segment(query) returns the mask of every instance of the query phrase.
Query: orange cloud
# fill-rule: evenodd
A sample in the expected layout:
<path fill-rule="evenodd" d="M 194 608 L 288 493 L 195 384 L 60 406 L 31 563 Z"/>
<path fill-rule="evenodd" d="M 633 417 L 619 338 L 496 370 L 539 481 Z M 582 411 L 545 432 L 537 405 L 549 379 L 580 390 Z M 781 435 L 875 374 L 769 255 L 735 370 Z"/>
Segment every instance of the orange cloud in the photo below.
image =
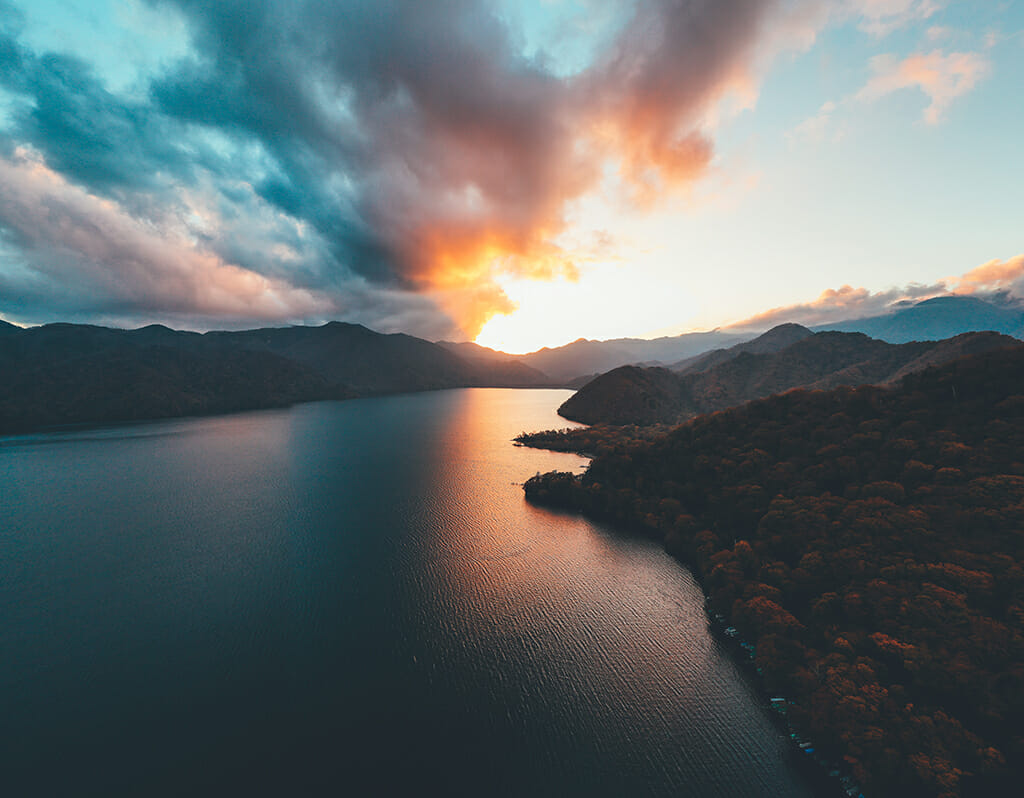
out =
<path fill-rule="evenodd" d="M 522 42 L 486 0 L 422 3 L 394 0 L 324 5 L 249 1 L 244 26 L 218 3 L 183 4 L 194 53 L 156 75 L 138 100 L 116 97 L 84 69 L 60 76 L 30 47 L 18 45 L 10 85 L 25 96 L 25 108 L 45 98 L 53 126 L 21 125 L 15 138 L 46 154 L 50 183 L 34 181 L 22 166 L 8 162 L 13 187 L 0 198 L 0 225 L 24 258 L 24 274 L 0 274 L 0 299 L 14 305 L 32 293 L 37 314 L 72 308 L 85 316 L 102 308 L 252 319 L 309 320 L 338 312 L 381 328 L 407 320 L 417 334 L 473 338 L 489 317 L 513 307 L 500 288 L 503 277 L 572 278 L 592 253 L 580 251 L 566 237 L 574 202 L 608 187 L 617 200 L 645 205 L 704 176 L 712 160 L 715 113 L 734 97 L 746 108 L 753 103 L 763 62 L 790 46 L 806 47 L 826 18 L 819 0 L 634 0 L 623 28 L 600 43 L 588 66 L 568 76 L 552 73 L 541 56 L 524 56 Z M 189 193 L 209 186 L 211 213 L 187 211 Z M 51 196 L 56 212 L 47 217 L 40 197 Z M 122 140 L 108 142 L 103 132 L 115 130 Z"/>
<path fill-rule="evenodd" d="M 810 326 L 886 314 L 902 304 L 950 294 L 1003 293 L 1024 299 L 1024 253 L 1004 261 L 996 259 L 989 261 L 959 277 L 951 277 L 931 285 L 913 284 L 874 293 L 865 288 L 845 285 L 837 289 L 824 290 L 814 301 L 774 308 L 730 325 L 732 329 L 756 331 L 764 330 L 785 322 L 794 322 Z"/>
<path fill-rule="evenodd" d="M 756 93 L 755 61 L 765 40 L 771 38 L 773 52 L 783 49 L 774 27 L 781 24 L 804 44 L 807 40 L 805 13 L 797 16 L 767 0 L 729 0 L 695 5 L 678 0 L 639 0 L 632 19 L 587 70 L 564 80 L 516 63 L 504 64 L 491 52 L 481 53 L 479 41 L 446 42 L 466 65 L 457 71 L 438 72 L 435 64 L 391 64 L 404 87 L 405 105 L 373 107 L 365 113 L 376 136 L 376 170 L 369 181 L 368 217 L 395 260 L 398 281 L 416 291 L 435 298 L 462 329 L 462 335 L 472 339 L 492 315 L 509 312 L 511 305 L 498 286 L 500 277 L 576 279 L 579 264 L 591 257 L 565 242 L 571 203 L 605 186 L 608 174 L 618 175 L 618 200 L 644 207 L 700 178 L 708 169 L 714 150 L 707 121 L 712 110 L 727 96 L 741 94 L 749 104 Z"/>
<path fill-rule="evenodd" d="M 860 100 L 871 101 L 901 89 L 918 88 L 930 98 L 930 105 L 925 109 L 923 117 L 927 123 L 934 124 L 939 121 L 954 99 L 967 93 L 983 78 L 988 74 L 990 67 L 988 60 L 978 54 L 957 52 L 944 55 L 939 49 L 927 54 L 914 54 L 900 61 L 891 55 L 876 56 L 871 61 L 873 76 L 855 97 Z"/>
<path fill-rule="evenodd" d="M 993 259 L 961 276 L 956 282 L 955 293 L 971 294 L 981 292 L 1008 291 L 1020 295 L 1021 282 L 1024 277 L 1024 254 L 1010 258 L 1005 261 Z"/>
<path fill-rule="evenodd" d="M 837 289 L 826 289 L 814 300 L 810 302 L 774 308 L 728 326 L 738 330 L 764 330 L 783 323 L 792 322 L 810 326 L 837 322 L 842 320 L 883 314 L 901 302 L 921 300 L 948 292 L 942 282 L 930 286 L 914 284 L 901 288 L 878 292 L 872 292 L 865 288 L 845 285 Z"/>

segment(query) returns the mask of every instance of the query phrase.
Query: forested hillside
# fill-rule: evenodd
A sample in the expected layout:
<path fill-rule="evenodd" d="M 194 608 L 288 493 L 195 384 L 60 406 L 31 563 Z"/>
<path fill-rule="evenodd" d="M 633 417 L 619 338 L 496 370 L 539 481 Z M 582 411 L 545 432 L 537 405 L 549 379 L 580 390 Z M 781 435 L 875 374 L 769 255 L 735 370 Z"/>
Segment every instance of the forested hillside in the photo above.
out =
<path fill-rule="evenodd" d="M 1019 340 L 993 332 L 966 333 L 946 340 L 892 344 L 857 333 L 824 332 L 812 334 L 796 325 L 782 325 L 750 342 L 712 353 L 685 366 L 678 372 L 662 368 L 621 367 L 600 376 L 584 386 L 558 409 L 561 416 L 584 423 L 635 424 L 678 423 L 699 414 L 716 411 L 798 387 L 825 389 L 844 385 L 881 384 L 895 381 L 909 373 L 971 354 L 1020 345 Z"/>
<path fill-rule="evenodd" d="M 201 334 L 154 325 L 134 330 L 58 323 L 24 329 L 0 322 L 0 435 L 68 424 L 98 424 L 286 406 L 307 401 L 459 387 L 534 387 L 551 385 L 548 377 L 513 358 L 464 358 L 437 344 L 403 334 L 384 335 L 358 325 L 333 322 L 317 327 L 299 326 Z"/>
<path fill-rule="evenodd" d="M 643 529 L 661 537 L 668 549 L 692 565 L 705 587 L 711 606 L 748 641 L 767 688 L 789 700 L 789 720 L 821 750 L 848 769 L 871 796 L 1016 796 L 1024 779 L 1024 347 L 970 357 L 908 376 L 897 388 L 866 387 L 793 392 L 701 417 L 648 441 L 636 440 L 613 447 L 600 432 L 548 433 L 528 441 L 564 448 L 607 447 L 582 477 L 553 473 L 526 482 L 527 498 Z"/>

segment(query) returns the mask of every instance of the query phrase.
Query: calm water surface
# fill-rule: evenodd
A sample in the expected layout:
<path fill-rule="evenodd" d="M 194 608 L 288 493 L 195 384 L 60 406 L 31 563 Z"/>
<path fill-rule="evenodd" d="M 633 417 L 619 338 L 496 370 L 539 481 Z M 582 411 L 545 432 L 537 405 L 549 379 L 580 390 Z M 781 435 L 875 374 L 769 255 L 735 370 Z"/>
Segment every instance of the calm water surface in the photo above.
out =
<path fill-rule="evenodd" d="M 581 458 L 514 447 L 509 441 L 517 432 L 565 425 L 553 412 L 567 392 L 476 389 L 303 406 L 287 410 L 98 430 L 0 439 L 0 787 L 5 795 L 402 795 L 807 796 L 787 762 L 785 745 L 731 662 L 705 630 L 701 594 L 689 574 L 653 544 L 626 538 L 578 518 L 531 508 L 518 484 L 538 471 L 582 468 Z"/>

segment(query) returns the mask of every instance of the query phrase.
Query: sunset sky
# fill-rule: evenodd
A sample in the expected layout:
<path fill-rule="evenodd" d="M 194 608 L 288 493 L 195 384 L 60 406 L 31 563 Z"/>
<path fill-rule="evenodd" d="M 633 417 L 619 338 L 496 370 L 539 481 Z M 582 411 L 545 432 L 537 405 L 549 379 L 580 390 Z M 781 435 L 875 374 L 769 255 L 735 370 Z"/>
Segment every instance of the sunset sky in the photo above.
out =
<path fill-rule="evenodd" d="M 133 327 L 155 322 L 192 330 L 345 320 L 433 339 L 471 340 L 517 353 L 585 338 L 663 335 L 746 322 L 753 327 L 784 319 L 813 322 L 879 313 L 896 300 L 954 292 L 1024 296 L 1024 2 L 936 0 L 227 0 L 0 0 L 0 318 L 20 324 L 73 321 Z"/>

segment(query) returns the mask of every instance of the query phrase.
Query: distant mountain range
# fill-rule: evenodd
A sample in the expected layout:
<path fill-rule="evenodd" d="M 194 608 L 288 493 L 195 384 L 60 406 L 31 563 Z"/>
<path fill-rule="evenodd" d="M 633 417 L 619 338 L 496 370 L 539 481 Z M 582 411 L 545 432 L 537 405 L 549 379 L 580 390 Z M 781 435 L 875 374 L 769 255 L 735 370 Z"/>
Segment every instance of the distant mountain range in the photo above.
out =
<path fill-rule="evenodd" d="M 773 328 L 767 332 L 753 339 L 725 349 L 716 349 L 676 363 L 670 366 L 671 370 L 684 374 L 706 371 L 714 366 L 732 359 L 743 353 L 763 354 L 776 352 L 814 334 L 811 330 L 798 324 L 786 323 Z"/>
<path fill-rule="evenodd" d="M 675 370 L 694 367 L 700 361 L 699 371 L 712 364 L 702 360 L 715 350 L 723 350 L 743 342 L 750 342 L 755 348 L 764 345 L 751 342 L 757 333 L 719 329 L 708 332 L 692 333 L 654 339 L 621 338 L 601 341 L 582 339 L 560 347 L 542 349 L 516 358 L 521 363 L 545 374 L 553 381 L 569 387 L 581 387 L 598 375 L 623 365 L 659 365 Z M 808 331 L 798 325 L 784 325 L 774 328 L 776 337 L 823 331 L 858 332 L 891 343 L 943 340 L 965 332 L 993 331 L 1016 337 L 1024 337 L 1024 308 L 1014 302 L 997 298 L 987 299 L 971 296 L 950 295 L 901 306 L 891 313 L 817 326 Z M 464 357 L 471 358 L 470 352 L 477 352 L 480 357 L 511 356 L 471 344 L 443 344 Z"/>
<path fill-rule="evenodd" d="M 583 423 L 634 424 L 675 423 L 703 413 L 712 412 L 795 388 L 828 389 L 842 385 L 889 384 L 912 372 L 974 353 L 1022 345 L 1019 340 L 994 332 L 967 333 L 941 341 L 892 344 L 858 333 L 824 332 L 814 333 L 797 325 L 782 325 L 751 341 L 680 364 L 678 371 L 657 367 L 623 366 L 597 377 L 568 399 L 558 410 L 563 417 Z"/>
<path fill-rule="evenodd" d="M 938 297 L 903 306 L 888 314 L 816 326 L 815 331 L 861 332 L 873 337 L 893 343 L 929 340 L 940 340 L 970 331 L 993 331 L 1017 337 L 1024 335 L 1024 308 L 1018 303 L 997 298 L 988 300 L 972 296 L 951 295 Z"/>
<path fill-rule="evenodd" d="M 718 347 L 729 346 L 750 338 L 750 334 L 732 333 L 715 330 L 708 332 L 688 333 L 677 336 L 652 339 L 623 338 L 600 341 L 581 339 L 560 347 L 542 349 L 519 357 L 522 362 L 546 374 L 554 380 L 565 383 L 585 375 L 595 375 L 625 364 L 646 363 L 671 363 L 688 358 Z"/>
<path fill-rule="evenodd" d="M 465 358 L 439 345 L 404 334 L 383 335 L 358 325 L 333 322 L 320 327 L 294 327 L 200 334 L 173 330 L 157 325 L 129 331 L 87 325 L 55 324 L 23 329 L 0 321 L 0 434 L 78 423 L 96 424 L 284 406 L 299 402 L 456 387 L 549 387 L 551 379 L 512 358 Z"/>
<path fill-rule="evenodd" d="M 784 324 L 762 335 L 720 330 L 653 339 L 580 340 L 517 357 L 470 343 L 433 343 L 404 334 L 380 334 L 359 325 L 334 322 L 318 327 L 292 327 L 198 334 L 155 325 L 132 331 L 86 325 L 52 324 L 25 329 L 0 321 L 0 433 L 75 423 L 101 423 L 281 406 L 312 400 L 461 387 L 584 387 L 565 407 L 573 419 L 670 420 L 776 390 L 828 380 L 875 382 L 889 378 L 884 366 L 867 355 L 825 356 L 818 366 L 777 363 L 776 372 L 756 377 L 742 371 L 752 364 L 740 358 L 769 356 L 813 337 L 816 343 L 806 345 L 807 356 L 825 340 L 800 325 Z M 861 332 L 891 344 L 942 339 L 971 330 L 990 330 L 1014 336 L 1024 335 L 1024 308 L 1007 300 L 948 295 L 905 306 L 887 315 L 840 322 L 816 331 Z M 944 359 L 949 349 L 923 346 L 918 356 Z M 906 366 L 898 356 L 890 372 Z"/>

